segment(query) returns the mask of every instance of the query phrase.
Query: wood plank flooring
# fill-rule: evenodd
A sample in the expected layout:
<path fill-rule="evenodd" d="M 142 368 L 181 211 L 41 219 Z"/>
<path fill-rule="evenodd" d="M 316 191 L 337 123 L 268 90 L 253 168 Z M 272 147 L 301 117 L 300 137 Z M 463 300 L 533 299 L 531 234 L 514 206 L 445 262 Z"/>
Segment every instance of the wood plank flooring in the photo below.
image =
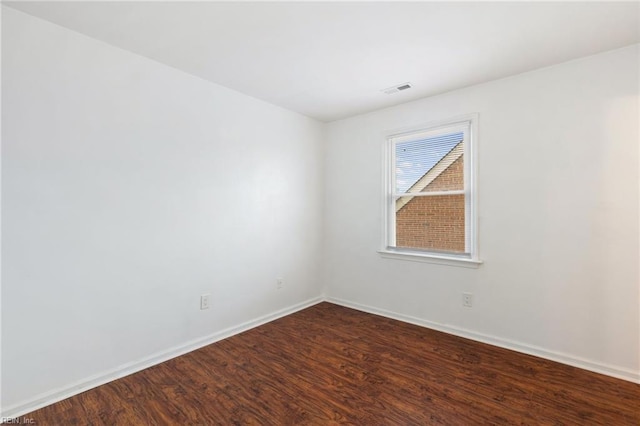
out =
<path fill-rule="evenodd" d="M 589 372 L 568 366 L 327 303 L 321 303 L 310 308 L 28 414 L 39 425 L 338 425 L 423 425 L 436 424 L 459 425 L 513 424 L 540 425 L 640 425 L 640 385 Z"/>

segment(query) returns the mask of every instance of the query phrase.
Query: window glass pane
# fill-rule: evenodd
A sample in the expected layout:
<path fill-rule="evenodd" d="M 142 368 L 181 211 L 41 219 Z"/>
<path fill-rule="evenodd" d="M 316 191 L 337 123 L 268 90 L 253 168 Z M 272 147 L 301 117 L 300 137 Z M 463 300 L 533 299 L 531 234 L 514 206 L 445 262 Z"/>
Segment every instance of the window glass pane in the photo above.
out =
<path fill-rule="evenodd" d="M 461 253 L 465 253 L 465 201 L 463 193 L 456 195 L 408 196 L 398 198 L 395 203 L 396 247 Z"/>
<path fill-rule="evenodd" d="M 395 143 L 395 156 L 396 160 L 395 169 L 396 178 L 395 189 L 397 193 L 409 193 L 458 190 L 464 190 L 464 176 L 463 155 L 464 149 L 463 132 L 455 132 L 436 136 L 425 139 Z"/>

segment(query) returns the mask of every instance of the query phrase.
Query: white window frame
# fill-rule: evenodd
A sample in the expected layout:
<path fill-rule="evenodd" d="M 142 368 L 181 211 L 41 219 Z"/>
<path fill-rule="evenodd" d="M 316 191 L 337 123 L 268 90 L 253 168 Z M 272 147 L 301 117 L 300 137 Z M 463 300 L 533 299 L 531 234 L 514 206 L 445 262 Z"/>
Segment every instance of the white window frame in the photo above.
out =
<path fill-rule="evenodd" d="M 477 174 L 476 159 L 477 133 L 477 113 L 463 116 L 384 133 L 384 163 L 383 226 L 382 249 L 378 251 L 382 257 L 404 260 L 418 261 L 456 266 L 477 267 L 482 263 L 479 259 L 478 253 L 477 222 L 477 196 L 476 192 Z M 443 133 L 463 131 L 464 135 L 464 190 L 458 191 L 446 191 L 446 195 L 465 194 L 465 253 L 460 254 L 446 252 L 401 248 L 395 247 L 395 221 L 396 213 L 395 209 L 396 201 L 402 194 L 396 193 L 396 167 L 395 148 L 396 144 Z M 443 191 L 442 192 L 423 193 L 415 196 L 423 196 L 442 195 Z"/>

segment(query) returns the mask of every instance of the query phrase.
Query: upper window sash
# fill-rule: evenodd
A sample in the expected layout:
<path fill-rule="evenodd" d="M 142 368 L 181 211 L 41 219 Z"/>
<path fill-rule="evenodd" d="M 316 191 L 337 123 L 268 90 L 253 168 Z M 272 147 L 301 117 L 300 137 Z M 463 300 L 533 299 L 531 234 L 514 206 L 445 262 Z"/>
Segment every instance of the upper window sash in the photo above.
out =
<path fill-rule="evenodd" d="M 390 162 L 387 167 L 389 167 L 391 175 L 388 184 L 388 189 L 394 199 L 408 195 L 408 192 L 396 192 L 397 177 L 396 172 L 396 148 L 397 144 L 402 143 L 422 140 L 436 137 L 443 134 L 462 133 L 464 142 L 463 147 L 463 158 L 465 158 L 464 167 L 464 183 L 463 192 L 467 194 L 469 186 L 468 169 L 469 165 L 467 164 L 469 139 L 470 137 L 470 130 L 471 122 L 468 120 L 463 122 L 434 128 L 424 131 L 414 132 L 402 135 L 393 136 L 388 139 L 389 143 L 389 156 Z M 409 194 L 421 196 L 434 194 L 429 194 L 417 192 L 417 193 L 412 192 Z M 454 195 L 454 193 L 462 193 L 459 191 L 454 190 L 448 191 L 448 195 Z"/>

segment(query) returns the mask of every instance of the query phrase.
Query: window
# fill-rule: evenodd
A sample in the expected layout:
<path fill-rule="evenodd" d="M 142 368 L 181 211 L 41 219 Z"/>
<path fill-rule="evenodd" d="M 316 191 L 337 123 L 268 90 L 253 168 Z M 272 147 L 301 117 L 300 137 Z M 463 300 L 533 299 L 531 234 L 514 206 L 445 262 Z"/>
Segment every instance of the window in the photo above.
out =
<path fill-rule="evenodd" d="M 386 169 L 387 173 L 385 207 L 386 216 L 385 237 L 385 248 L 382 253 L 401 255 L 406 254 L 426 257 L 477 262 L 475 227 L 474 164 L 473 151 L 474 119 L 470 117 L 460 120 L 454 120 L 407 133 L 397 134 L 388 137 Z"/>

